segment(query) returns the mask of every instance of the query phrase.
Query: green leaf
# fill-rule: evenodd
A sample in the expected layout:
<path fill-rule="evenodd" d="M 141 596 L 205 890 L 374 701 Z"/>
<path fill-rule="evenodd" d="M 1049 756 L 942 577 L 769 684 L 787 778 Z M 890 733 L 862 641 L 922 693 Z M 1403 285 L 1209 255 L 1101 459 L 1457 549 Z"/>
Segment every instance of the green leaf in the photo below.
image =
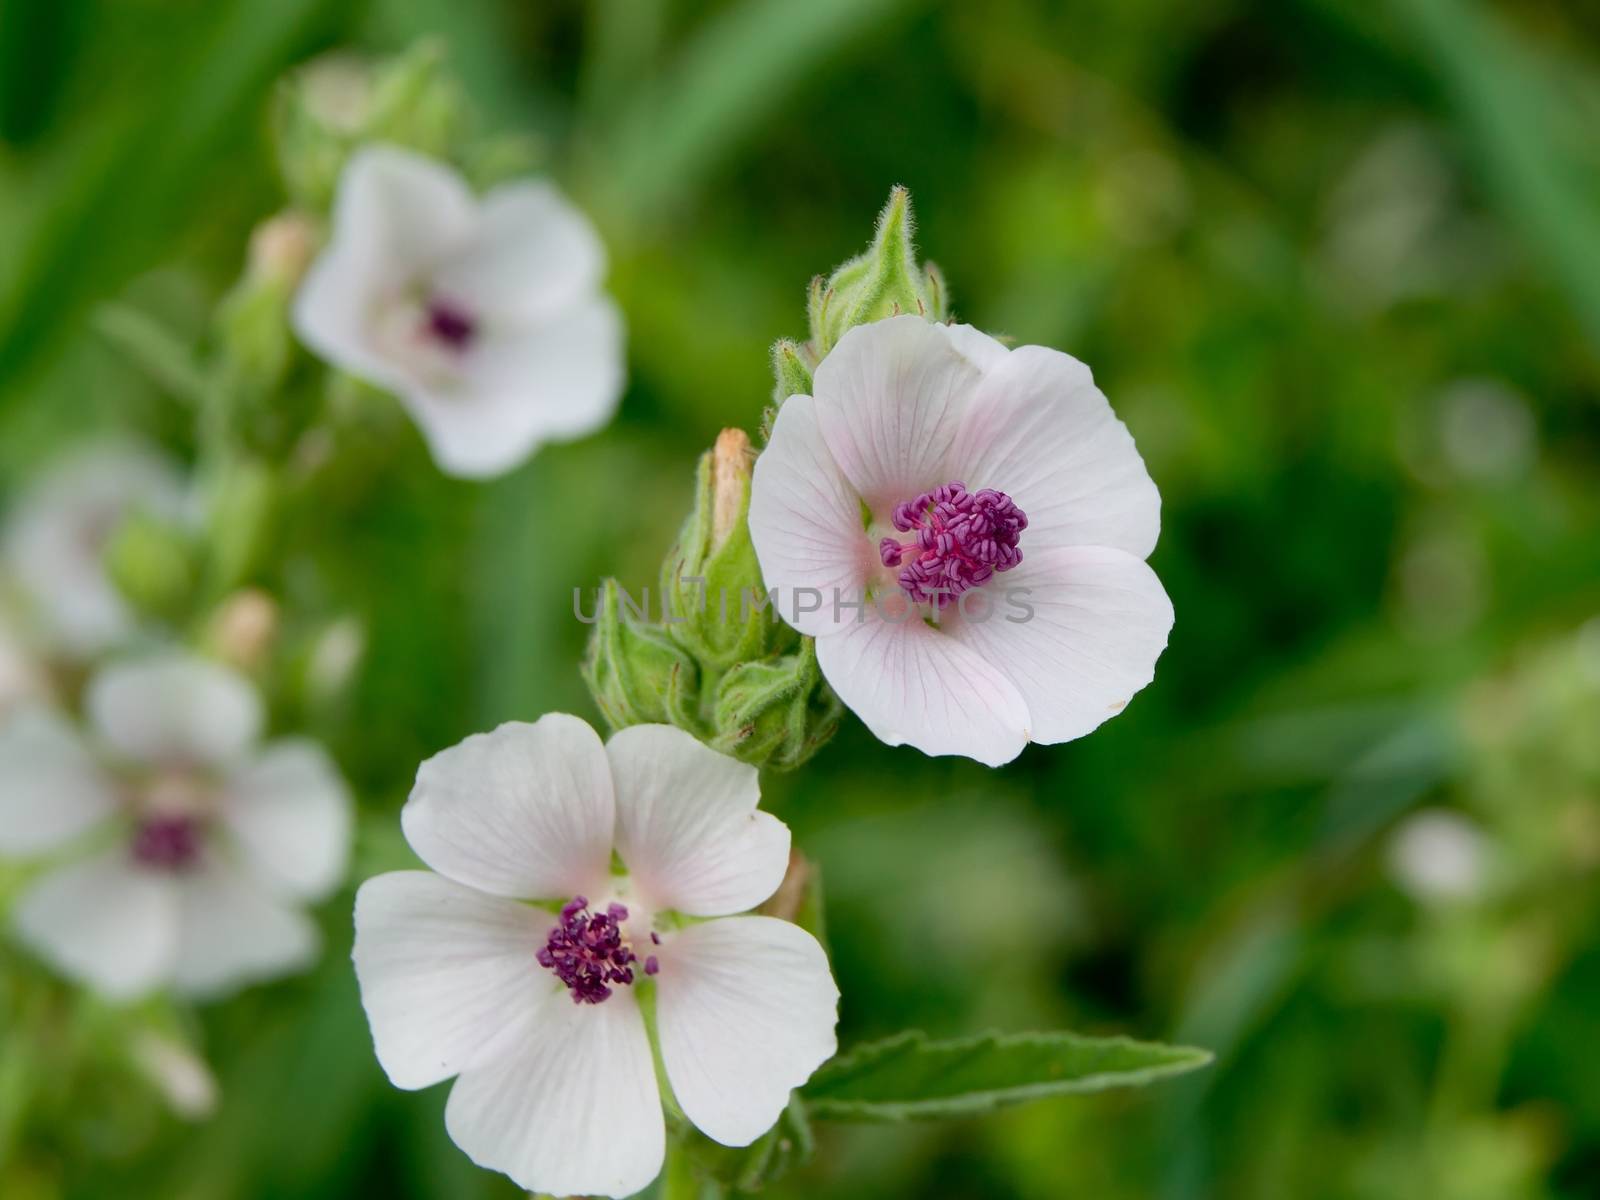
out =
<path fill-rule="evenodd" d="M 810 1114 L 819 1120 L 888 1121 L 969 1115 L 1028 1100 L 1146 1084 L 1205 1066 L 1213 1059 L 1208 1050 L 1141 1042 L 1122 1037 L 1100 1038 L 1065 1032 L 991 1034 L 946 1041 L 931 1041 L 921 1031 L 910 1031 L 869 1044 L 831 1061 L 818 1071 L 803 1092 Z"/>

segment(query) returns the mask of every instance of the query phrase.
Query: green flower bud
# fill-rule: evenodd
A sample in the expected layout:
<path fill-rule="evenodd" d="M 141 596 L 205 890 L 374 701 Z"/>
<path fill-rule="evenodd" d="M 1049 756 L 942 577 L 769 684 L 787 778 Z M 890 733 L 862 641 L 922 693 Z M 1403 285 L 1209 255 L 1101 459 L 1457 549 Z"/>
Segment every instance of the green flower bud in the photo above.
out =
<path fill-rule="evenodd" d="M 104 548 L 104 561 L 108 573 L 126 599 L 139 611 L 148 615 L 168 619 L 179 617 L 192 597 L 195 581 L 195 548 L 188 534 L 178 526 L 143 512 L 134 512 L 120 521 Z"/>
<path fill-rule="evenodd" d="M 280 170 L 292 200 L 310 211 L 321 212 L 330 207 L 346 158 L 362 142 L 386 141 L 438 157 L 448 157 L 464 140 L 468 108 L 458 83 L 444 70 L 443 49 L 437 42 L 423 41 L 397 58 L 375 64 L 344 53 L 321 57 L 290 77 L 281 87 L 273 114 Z"/>
<path fill-rule="evenodd" d="M 748 762 L 787 771 L 804 763 L 834 735 L 842 717 L 842 705 L 823 680 L 816 664 L 813 639 L 804 638 L 798 651 L 767 660 L 742 663 L 727 672 L 718 682 L 713 709 L 713 734 L 708 743 L 716 749 Z"/>
<path fill-rule="evenodd" d="M 259 394 L 276 390 L 286 376 L 295 344 L 290 330 L 289 309 L 297 286 L 316 248 L 316 231 L 309 217 L 288 211 L 263 221 L 252 234 L 246 272 L 221 304 L 218 315 L 218 338 L 234 369 L 234 377 L 248 382 Z"/>
<path fill-rule="evenodd" d="M 214 593 L 231 591 L 247 581 L 266 558 L 274 530 L 279 493 L 277 476 L 267 464 L 254 459 L 243 459 L 231 463 L 218 480 L 210 499 L 208 530 L 211 558 L 209 584 Z"/>
<path fill-rule="evenodd" d="M 586 655 L 580 671 L 599 709 L 613 730 L 641 723 L 670 723 L 702 736 L 696 708 L 698 679 L 696 663 L 660 628 L 626 607 L 619 584 L 608 578 L 603 585 Z"/>
<path fill-rule="evenodd" d="M 752 601 L 763 595 L 762 578 L 747 525 L 751 475 L 754 457 L 747 434 L 730 428 L 721 433 L 712 451 L 702 456 L 698 467 L 695 505 L 663 567 L 661 584 L 666 603 L 666 632 L 706 668 L 721 669 L 794 647 L 795 637 L 767 604 Z"/>
<path fill-rule="evenodd" d="M 931 263 L 921 267 L 916 261 L 913 240 L 914 225 L 909 191 L 897 185 L 879 217 L 873 241 L 865 253 L 841 265 L 825 283 L 819 277 L 812 282 L 808 306 L 811 339 L 809 349 L 815 361 L 820 361 L 850 327 L 905 313 L 917 313 L 934 322 L 947 319 L 947 292 L 941 275 Z"/>

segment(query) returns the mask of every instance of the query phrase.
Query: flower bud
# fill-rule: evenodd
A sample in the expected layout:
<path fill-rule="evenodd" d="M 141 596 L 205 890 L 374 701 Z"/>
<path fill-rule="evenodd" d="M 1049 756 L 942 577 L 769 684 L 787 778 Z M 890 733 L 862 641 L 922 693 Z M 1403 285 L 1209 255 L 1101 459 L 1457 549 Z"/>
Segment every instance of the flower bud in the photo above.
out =
<path fill-rule="evenodd" d="M 346 158 L 362 142 L 385 141 L 438 157 L 449 157 L 462 144 L 466 125 L 466 103 L 459 87 L 444 69 L 442 46 L 425 40 L 396 58 L 375 64 L 344 54 L 319 58 L 289 78 L 281 88 L 274 117 L 280 168 L 288 192 L 296 204 L 316 213 L 329 208 Z"/>
<path fill-rule="evenodd" d="M 147 1029 L 135 1035 L 129 1047 L 130 1060 L 137 1070 L 155 1087 L 179 1118 L 190 1121 L 201 1121 L 212 1115 L 218 1103 L 218 1088 L 216 1079 L 205 1060 L 179 1039 Z"/>
<path fill-rule="evenodd" d="M 842 715 L 842 706 L 820 676 L 811 639 L 804 639 L 798 652 L 760 661 L 743 662 L 730 670 L 718 681 L 713 709 L 711 747 L 750 763 L 787 771 L 804 763 L 835 734 Z"/>
<path fill-rule="evenodd" d="M 603 585 L 582 673 L 600 711 L 614 730 L 641 723 L 671 723 L 701 736 L 701 729 L 696 710 L 698 674 L 693 658 L 684 653 L 660 627 L 649 623 L 642 612 L 627 611 L 618 582 L 609 578 Z"/>
<path fill-rule="evenodd" d="M 900 314 L 915 313 L 937 322 L 947 318 L 947 294 L 941 274 L 931 263 L 919 267 L 914 254 L 911 198 L 906 188 L 897 185 L 880 215 L 872 243 L 865 253 L 841 265 L 825 283 L 819 277 L 812 282 L 808 306 L 811 339 L 809 349 L 818 363 L 849 328 Z"/>
<path fill-rule="evenodd" d="M 121 593 L 137 610 L 151 616 L 171 619 L 179 615 L 192 596 L 196 579 L 194 547 L 187 533 L 176 525 L 143 511 L 136 511 L 119 521 L 105 546 L 104 561 L 107 572 Z"/>
<path fill-rule="evenodd" d="M 307 701 L 316 706 L 328 705 L 340 699 L 355 677 L 366 653 L 367 637 L 363 624 L 356 617 L 343 617 L 329 623 L 312 643 L 305 668 L 304 685 Z"/>
<path fill-rule="evenodd" d="M 231 595 L 217 610 L 210 623 L 209 640 L 216 657 L 247 672 L 254 671 L 262 665 L 271 649 L 279 624 L 278 606 L 269 594 L 259 588 L 246 588 Z"/>
<path fill-rule="evenodd" d="M 232 463 L 219 480 L 211 497 L 208 532 L 211 551 L 210 586 L 218 591 L 232 590 L 247 580 L 263 561 L 273 533 L 278 501 L 278 480 L 272 468 L 259 460 L 244 459 Z"/>
<path fill-rule="evenodd" d="M 702 456 L 698 467 L 695 504 L 662 568 L 665 632 L 704 666 L 721 669 L 793 647 L 796 638 L 768 606 L 752 604 L 752 597 L 762 595 L 762 578 L 746 523 L 754 455 L 747 435 L 738 429 L 724 430 L 711 451 Z"/>
<path fill-rule="evenodd" d="M 252 233 L 245 273 L 220 305 L 217 319 L 220 344 L 233 365 L 235 379 L 251 384 L 259 394 L 274 392 L 286 376 L 295 343 L 290 330 L 289 311 L 298 284 L 316 248 L 316 231 L 311 219 L 300 213 L 289 211 L 264 220 Z"/>

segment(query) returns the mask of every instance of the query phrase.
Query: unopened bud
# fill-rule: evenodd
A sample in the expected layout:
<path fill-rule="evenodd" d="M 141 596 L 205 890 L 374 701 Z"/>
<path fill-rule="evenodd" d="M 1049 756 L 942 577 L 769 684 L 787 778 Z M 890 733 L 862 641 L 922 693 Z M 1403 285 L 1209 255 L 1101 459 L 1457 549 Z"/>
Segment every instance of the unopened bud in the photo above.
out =
<path fill-rule="evenodd" d="M 936 267 L 918 265 L 913 240 L 914 225 L 910 195 L 904 187 L 894 187 L 877 223 L 873 241 L 865 253 L 839 266 L 827 281 L 813 280 L 808 307 L 811 337 L 810 350 L 820 362 L 849 328 L 901 314 L 917 314 L 933 322 L 946 319 L 948 305 L 945 284 Z"/>
<path fill-rule="evenodd" d="M 192 1121 L 204 1120 L 214 1112 L 218 1101 L 218 1086 L 214 1075 L 204 1059 L 177 1039 L 149 1030 L 134 1035 L 128 1053 L 135 1068 L 155 1087 L 178 1117 Z"/>
<path fill-rule="evenodd" d="M 747 505 L 754 457 L 749 438 L 742 429 L 730 428 L 722 431 L 714 445 L 712 456 L 712 482 L 713 500 L 711 549 L 714 554 L 723 547 L 744 517 Z"/>
<path fill-rule="evenodd" d="M 248 672 L 257 669 L 265 660 L 271 649 L 279 625 L 279 611 L 276 602 L 264 590 L 248 587 L 233 594 L 219 607 L 212 620 L 209 633 L 212 649 L 221 660 Z"/>
<path fill-rule="evenodd" d="M 221 303 L 217 317 L 219 342 L 232 363 L 234 379 L 258 396 L 275 393 L 287 373 L 294 345 L 289 322 L 289 311 L 295 292 L 316 248 L 316 230 L 310 218 L 290 210 L 259 223 L 251 236 L 245 272 Z"/>
<path fill-rule="evenodd" d="M 670 723 L 697 733 L 698 723 L 695 707 L 699 675 L 694 662 L 660 627 L 625 609 L 621 589 L 615 580 L 607 579 L 602 589 L 582 673 L 599 710 L 614 730 L 641 723 Z"/>
<path fill-rule="evenodd" d="M 287 211 L 266 219 L 258 225 L 252 233 L 249 246 L 249 272 L 259 280 L 278 285 L 292 291 L 298 284 L 316 249 L 316 230 L 310 219 L 301 213 Z"/>
<path fill-rule="evenodd" d="M 295 205 L 317 214 L 329 209 L 346 159 L 363 143 L 381 141 L 399 145 L 431 156 L 455 158 L 465 139 L 466 103 L 460 88 L 444 69 L 443 48 L 435 41 L 422 41 L 397 58 L 370 63 L 344 54 L 316 60 L 287 79 L 280 89 L 274 117 L 280 170 Z"/>
<path fill-rule="evenodd" d="M 661 585 L 668 615 L 667 633 L 704 667 L 720 671 L 737 663 L 792 649 L 796 637 L 769 608 L 755 609 L 743 599 L 762 592 L 761 573 L 747 525 L 753 455 L 748 437 L 742 430 L 727 429 L 698 464 L 695 504 L 662 568 Z"/>
<path fill-rule="evenodd" d="M 723 752 L 750 763 L 787 771 L 804 763 L 835 734 L 842 716 L 841 704 L 818 672 L 812 639 L 802 639 L 799 651 L 758 661 L 744 662 L 727 671 L 718 682 L 713 709 L 713 732 L 708 744 Z"/>
<path fill-rule="evenodd" d="M 124 518 L 116 527 L 105 546 L 104 559 L 107 572 L 125 598 L 138 610 L 148 615 L 169 619 L 179 616 L 193 595 L 196 579 L 194 545 L 188 533 L 177 525 L 146 512 L 137 511 Z"/>

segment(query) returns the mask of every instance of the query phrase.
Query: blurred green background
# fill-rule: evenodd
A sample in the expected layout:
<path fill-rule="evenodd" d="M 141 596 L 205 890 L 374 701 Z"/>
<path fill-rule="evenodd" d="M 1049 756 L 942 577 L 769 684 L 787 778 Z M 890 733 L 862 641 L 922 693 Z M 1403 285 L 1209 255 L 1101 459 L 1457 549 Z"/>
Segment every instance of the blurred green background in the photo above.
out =
<path fill-rule="evenodd" d="M 571 590 L 610 574 L 648 584 L 689 500 L 694 458 L 725 424 L 755 428 L 771 386 L 767 346 L 804 331 L 804 285 L 862 247 L 891 184 L 913 189 L 923 252 L 944 269 L 960 319 L 1083 357 L 1134 433 L 1165 500 L 1155 565 L 1179 615 L 1154 685 L 1088 740 L 1029 752 L 1003 771 L 881 747 L 854 722 L 801 773 L 768 779 L 769 802 L 823 869 L 846 1043 L 913 1025 L 940 1034 L 1056 1026 L 1192 1042 L 1217 1051 L 1211 1070 L 1145 1091 L 1052 1101 L 961 1124 L 821 1130 L 818 1157 L 771 1196 L 962 1200 L 1281 1198 L 1480 1200 L 1600 1196 L 1600 234 L 1600 10 L 1556 0 L 1340 0 L 930 3 L 925 0 L 369 0 L 6 0 L 0 22 L 0 492 L 88 427 L 137 428 L 192 456 L 187 417 L 97 331 L 99 305 L 121 299 L 200 339 L 256 222 L 282 205 L 265 119 L 274 78 L 334 46 L 388 52 L 437 34 L 488 127 L 537 136 L 545 165 L 602 225 L 629 328 L 631 384 L 616 424 L 486 487 L 442 479 L 409 425 L 391 412 L 350 468 L 303 498 L 285 532 L 286 603 L 359 620 L 368 652 L 354 696 L 314 718 L 356 786 L 365 814 L 355 879 L 404 859 L 395 818 L 419 760 L 473 731 L 558 708 L 597 719 L 576 670 L 587 630 L 572 617 Z M 446 1089 L 400 1094 L 378 1071 L 348 966 L 349 891 L 324 910 L 330 952 L 317 972 L 201 1011 L 197 1030 L 223 1096 L 208 1123 L 179 1124 L 148 1094 L 93 1068 L 84 1047 L 113 1016 L 89 1003 L 5 1045 L 0 1077 L 0 1179 L 12 1197 L 491 1197 L 517 1194 L 450 1146 L 440 1118 Z M 1478 883 L 1456 896 L 1431 894 L 1396 865 L 1395 830 L 1417 809 L 1456 809 L 1480 830 Z M 33 967 L 5 947 L 7 1026 Z"/>

